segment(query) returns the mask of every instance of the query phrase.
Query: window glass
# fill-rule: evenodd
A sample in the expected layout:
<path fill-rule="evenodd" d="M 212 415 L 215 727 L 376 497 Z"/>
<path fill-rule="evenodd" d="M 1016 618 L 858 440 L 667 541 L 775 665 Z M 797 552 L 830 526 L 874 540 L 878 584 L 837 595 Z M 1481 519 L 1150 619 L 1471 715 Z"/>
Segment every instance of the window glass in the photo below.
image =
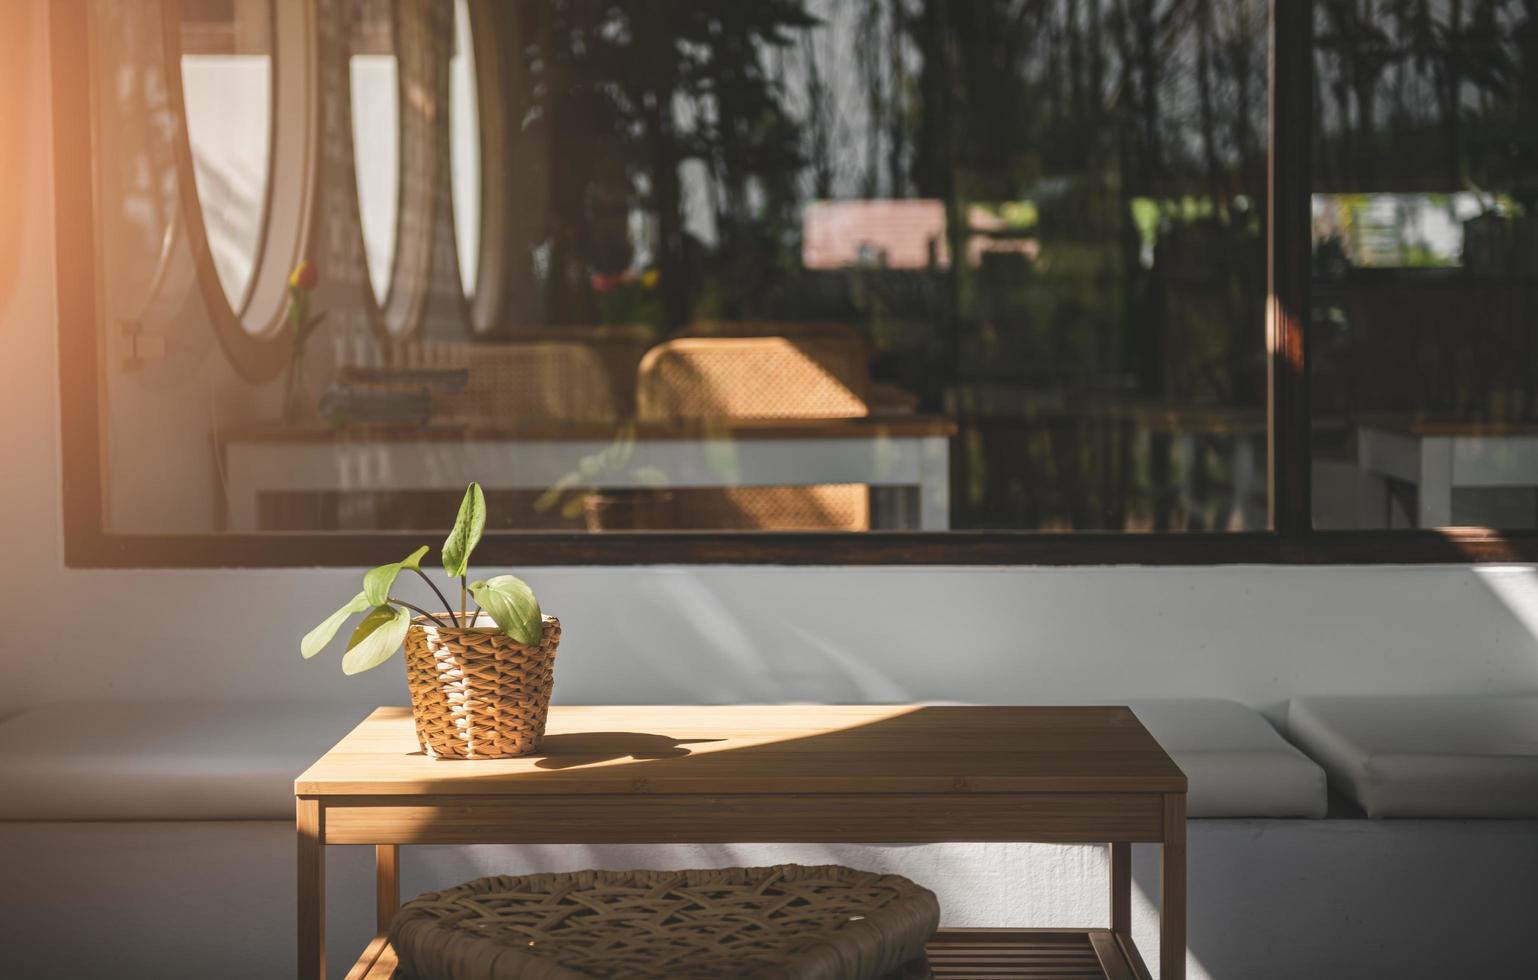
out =
<path fill-rule="evenodd" d="M 1267 7 L 1263 0 L 1048 0 L 828 0 L 496 3 L 478 7 L 497 59 L 476 72 L 468 5 L 358 0 L 316 12 L 319 38 L 344 36 L 348 73 L 355 188 L 326 168 L 346 165 L 337 134 L 323 132 L 317 185 L 273 187 L 279 204 L 313 192 L 318 285 L 302 312 L 320 320 L 283 384 L 251 385 L 221 377 L 164 394 L 159 409 L 186 420 L 185 478 L 167 481 L 156 513 L 209 514 L 207 531 L 435 530 L 450 520 L 468 479 L 486 486 L 494 529 L 829 531 L 996 529 L 1027 531 L 1232 531 L 1266 526 L 1265 360 Z M 460 295 L 478 286 L 481 224 L 496 229 L 489 322 L 473 331 Z M 380 332 L 375 308 L 410 294 L 401 331 Z M 343 118 L 341 85 L 321 93 L 322 119 Z M 109 483 L 140 459 L 125 445 L 115 447 Z M 136 514 L 136 499 L 114 497 L 114 518 Z M 479 135 L 495 128 L 497 153 L 482 157 Z"/>
<path fill-rule="evenodd" d="M 255 271 L 267 209 L 271 145 L 271 114 L 273 99 L 272 11 L 268 0 L 182 0 L 180 26 L 182 98 L 201 216 L 218 278 L 233 311 L 241 312 Z"/>
<path fill-rule="evenodd" d="M 1316 526 L 1347 528 L 1478 526 L 1513 528 L 1538 524 L 1538 322 L 1538 26 L 1529 4 L 1440 1 L 1411 5 L 1323 0 L 1316 5 L 1315 42 L 1316 90 L 1313 228 L 1312 392 Z"/>
<path fill-rule="evenodd" d="M 354 163 L 357 183 L 358 208 L 369 280 L 377 302 L 384 303 L 389 293 L 394 262 L 400 187 L 400 114 L 398 68 L 395 43 L 395 23 L 391 0 L 354 0 L 351 53 L 349 60 Z"/>

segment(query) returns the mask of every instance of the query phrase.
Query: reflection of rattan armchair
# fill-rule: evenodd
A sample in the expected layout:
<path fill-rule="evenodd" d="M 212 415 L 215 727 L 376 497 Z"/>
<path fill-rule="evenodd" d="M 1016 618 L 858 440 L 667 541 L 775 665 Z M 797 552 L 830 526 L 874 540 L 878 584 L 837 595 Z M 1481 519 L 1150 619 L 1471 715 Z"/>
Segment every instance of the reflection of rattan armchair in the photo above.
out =
<path fill-rule="evenodd" d="M 704 420 L 734 418 L 850 418 L 867 416 L 868 376 L 864 344 L 826 338 L 732 337 L 679 339 L 655 347 L 642 359 L 637 382 L 638 414 L 643 421 Z M 843 485 L 679 490 L 673 492 L 670 525 L 677 528 L 788 530 L 868 530 L 870 523 L 868 487 Z"/>
<path fill-rule="evenodd" d="M 641 361 L 637 384 L 638 416 L 646 420 L 730 418 L 848 418 L 866 417 L 869 380 L 863 347 L 842 341 L 817 339 L 798 340 L 782 337 L 746 337 L 738 338 L 683 338 L 654 347 Z"/>
<path fill-rule="evenodd" d="M 475 345 L 468 361 L 468 382 L 463 392 L 445 395 L 435 403 L 435 413 L 443 416 L 490 423 L 536 420 L 610 420 L 619 416 L 601 359 L 591 347 L 580 343 L 534 342 Z"/>
<path fill-rule="evenodd" d="M 786 322 L 762 321 L 695 321 L 685 328 L 683 335 L 687 337 L 738 338 L 756 337 L 765 338 L 786 338 L 796 342 L 842 343 L 850 348 L 851 356 L 858 356 L 867 365 L 874 349 L 862 330 L 851 323 L 834 321 Z M 869 383 L 865 395 L 869 413 L 875 415 L 892 415 L 911 414 L 917 409 L 917 397 L 910 392 L 891 384 Z"/>
<path fill-rule="evenodd" d="M 410 345 L 399 350 L 391 366 L 465 369 L 469 375 L 464 391 L 435 394 L 433 408 L 434 417 L 492 424 L 531 420 L 592 421 L 613 420 L 621 415 L 610 373 L 600 352 L 586 342 L 535 340 L 497 343 L 431 343 Z"/>

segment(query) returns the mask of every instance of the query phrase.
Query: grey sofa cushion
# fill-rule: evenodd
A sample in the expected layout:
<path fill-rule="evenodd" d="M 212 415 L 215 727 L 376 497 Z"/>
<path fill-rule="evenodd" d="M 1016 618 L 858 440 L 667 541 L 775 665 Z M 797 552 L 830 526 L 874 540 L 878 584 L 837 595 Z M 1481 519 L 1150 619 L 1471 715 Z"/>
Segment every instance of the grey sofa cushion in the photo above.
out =
<path fill-rule="evenodd" d="M 293 779 L 367 715 L 370 709 L 361 705 L 181 702 L 177 703 L 70 704 L 31 709 L 0 724 L 0 820 L 151 820 L 294 819 Z"/>
<path fill-rule="evenodd" d="M 1355 801 L 1370 817 L 1538 818 L 1538 697 L 1315 697 L 1294 699 L 1289 706 L 1288 724 L 1295 741 L 1323 765 L 1336 789 Z"/>
<path fill-rule="evenodd" d="M 1218 699 L 1132 701 L 1131 708 L 1189 778 L 1187 811 L 1190 817 L 1324 817 L 1327 804 L 1325 772 L 1279 735 L 1263 717 L 1239 703 Z"/>

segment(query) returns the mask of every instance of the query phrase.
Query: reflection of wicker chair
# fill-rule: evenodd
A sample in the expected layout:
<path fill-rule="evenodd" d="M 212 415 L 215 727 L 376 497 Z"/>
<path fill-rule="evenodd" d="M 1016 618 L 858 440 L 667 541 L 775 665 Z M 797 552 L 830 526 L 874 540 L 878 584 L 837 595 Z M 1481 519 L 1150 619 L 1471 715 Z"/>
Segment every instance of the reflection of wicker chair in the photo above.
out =
<path fill-rule="evenodd" d="M 864 345 L 822 338 L 798 340 L 782 337 L 682 338 L 655 347 L 641 360 L 637 388 L 638 412 L 643 421 L 724 418 L 850 418 L 867 416 L 868 377 Z M 869 489 L 862 485 L 679 490 L 672 493 L 670 527 L 687 529 L 866 530 L 870 527 Z"/>
<path fill-rule="evenodd" d="M 589 347 L 602 363 L 617 414 L 621 417 L 634 417 L 635 409 L 637 368 L 642 357 L 656 340 L 655 330 L 644 324 L 617 324 L 613 325 L 554 327 L 516 335 L 520 341 L 549 341 L 581 343 Z"/>
<path fill-rule="evenodd" d="M 419 344 L 399 350 L 391 366 L 467 369 L 468 381 L 464 391 L 434 395 L 433 410 L 435 417 L 490 424 L 532 420 L 612 420 L 620 415 L 607 367 L 599 353 L 585 343 L 548 341 L 522 341 L 506 343 L 464 344 Z"/>
<path fill-rule="evenodd" d="M 843 342 L 853 346 L 868 347 L 868 342 L 860 328 L 851 323 L 836 321 L 721 321 L 702 320 L 691 322 L 680 334 L 685 337 L 744 338 L 754 337 L 767 338 L 785 338 L 795 341 L 816 341 Z"/>

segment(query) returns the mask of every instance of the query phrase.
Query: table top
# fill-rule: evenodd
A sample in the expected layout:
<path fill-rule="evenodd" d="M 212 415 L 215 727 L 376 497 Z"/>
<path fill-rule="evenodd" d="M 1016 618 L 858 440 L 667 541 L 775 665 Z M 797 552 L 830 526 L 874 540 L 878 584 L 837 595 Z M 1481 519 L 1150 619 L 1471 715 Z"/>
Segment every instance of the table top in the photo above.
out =
<path fill-rule="evenodd" d="M 430 796 L 634 794 L 1011 793 L 1185 793 L 1186 777 L 1127 707 L 754 705 L 750 706 L 554 706 L 539 754 L 512 759 L 463 761 L 429 759 L 416 743 L 409 707 L 380 707 L 295 781 L 298 796 Z"/>
<path fill-rule="evenodd" d="M 624 438 L 664 440 L 735 439 L 739 440 L 949 437 L 958 430 L 954 420 L 944 416 L 912 414 L 833 418 L 714 418 L 691 420 L 652 421 L 516 420 L 494 423 L 445 419 L 422 424 L 398 423 L 353 423 L 337 427 L 320 423 L 294 425 L 262 424 L 232 427 L 217 434 L 223 444 L 275 443 L 280 444 L 384 443 L 609 441 Z"/>

